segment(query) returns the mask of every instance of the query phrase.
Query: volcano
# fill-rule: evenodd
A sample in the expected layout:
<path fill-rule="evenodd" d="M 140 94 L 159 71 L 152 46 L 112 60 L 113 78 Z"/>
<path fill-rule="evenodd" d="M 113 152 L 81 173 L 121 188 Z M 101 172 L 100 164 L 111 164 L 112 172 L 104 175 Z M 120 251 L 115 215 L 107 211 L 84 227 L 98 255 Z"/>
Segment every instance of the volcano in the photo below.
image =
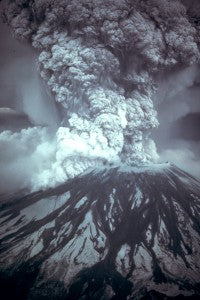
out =
<path fill-rule="evenodd" d="M 91 169 L 82 175 L 68 181 L 58 187 L 21 196 L 10 196 L 1 202 L 0 267 L 1 294 L 6 294 L 6 299 L 140 299 L 197 299 L 200 294 L 200 263 L 199 259 L 200 249 L 200 182 L 174 165 L 168 163 L 142 167 L 113 166 L 97 169 Z"/>

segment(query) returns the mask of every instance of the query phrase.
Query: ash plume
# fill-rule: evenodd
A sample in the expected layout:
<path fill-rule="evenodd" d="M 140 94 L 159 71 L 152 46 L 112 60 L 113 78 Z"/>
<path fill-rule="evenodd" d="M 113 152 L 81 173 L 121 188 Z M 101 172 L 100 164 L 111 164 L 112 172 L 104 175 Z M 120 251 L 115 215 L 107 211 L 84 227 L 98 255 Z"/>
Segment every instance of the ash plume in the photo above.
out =
<path fill-rule="evenodd" d="M 184 81 L 178 77 L 176 83 L 182 82 L 185 87 L 192 85 L 196 79 L 196 70 L 199 60 L 200 35 L 198 13 L 187 1 L 153 0 L 142 1 L 118 0 L 87 0 L 83 1 L 73 0 L 38 0 L 32 1 L 17 0 L 3 2 L 4 11 L 3 15 L 5 20 L 11 27 L 16 38 L 28 41 L 39 51 L 38 64 L 40 74 L 59 105 L 62 112 L 62 121 L 50 143 L 48 130 L 37 127 L 20 131 L 17 136 L 27 148 L 27 141 L 23 139 L 27 134 L 34 137 L 36 130 L 38 135 L 46 136 L 45 147 L 52 149 L 49 155 L 32 154 L 40 162 L 40 168 L 35 171 L 31 179 L 30 185 L 35 188 L 53 185 L 82 172 L 91 166 L 104 164 L 105 161 L 139 165 L 155 162 L 158 158 L 155 144 L 151 137 L 152 130 L 158 126 L 157 108 L 160 101 L 166 101 L 165 97 L 156 92 L 162 86 L 166 76 L 173 78 L 179 72 L 191 72 L 188 80 Z M 10 132 L 0 134 L 0 140 L 5 140 L 12 145 L 15 136 Z M 34 149 L 40 148 L 40 138 L 35 140 Z M 172 88 L 172 96 L 180 92 Z"/>

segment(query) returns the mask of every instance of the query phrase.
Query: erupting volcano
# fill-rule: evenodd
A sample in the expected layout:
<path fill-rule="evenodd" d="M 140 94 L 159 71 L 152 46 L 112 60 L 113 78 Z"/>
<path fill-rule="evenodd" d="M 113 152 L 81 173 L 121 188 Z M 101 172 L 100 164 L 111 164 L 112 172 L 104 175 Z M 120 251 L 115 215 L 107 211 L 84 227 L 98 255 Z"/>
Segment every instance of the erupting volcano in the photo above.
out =
<path fill-rule="evenodd" d="M 198 179 L 200 175 L 200 137 L 198 128 L 200 113 L 200 73 L 199 69 L 200 49 L 200 0 L 4 0 L 0 4 L 2 19 L 6 25 L 0 23 L 0 49 L 0 176 L 0 295 L 6 294 L 5 299 L 35 300 L 152 299 L 195 299 L 200 296 L 200 221 L 200 183 Z"/>

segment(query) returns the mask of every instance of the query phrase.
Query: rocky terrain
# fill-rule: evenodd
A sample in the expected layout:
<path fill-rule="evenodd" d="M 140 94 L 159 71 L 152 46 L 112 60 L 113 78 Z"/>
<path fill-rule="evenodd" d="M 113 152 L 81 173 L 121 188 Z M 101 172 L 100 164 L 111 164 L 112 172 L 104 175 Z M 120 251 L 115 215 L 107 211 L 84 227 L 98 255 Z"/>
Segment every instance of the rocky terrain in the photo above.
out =
<path fill-rule="evenodd" d="M 200 277 L 199 247 L 200 237 L 199 215 L 200 209 L 200 182 L 172 164 L 162 164 L 140 167 L 115 166 L 93 169 L 55 188 L 20 196 L 2 197 L 0 219 L 0 255 L 1 291 L 6 293 L 6 299 L 146 299 L 184 299 L 196 299 L 200 293 L 199 281 Z"/>

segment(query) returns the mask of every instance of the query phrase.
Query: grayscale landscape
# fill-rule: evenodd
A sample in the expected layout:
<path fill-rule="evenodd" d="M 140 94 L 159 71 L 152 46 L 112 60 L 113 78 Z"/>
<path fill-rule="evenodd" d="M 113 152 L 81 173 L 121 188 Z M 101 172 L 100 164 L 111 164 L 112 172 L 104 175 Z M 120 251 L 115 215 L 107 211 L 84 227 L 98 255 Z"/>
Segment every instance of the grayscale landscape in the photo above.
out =
<path fill-rule="evenodd" d="M 0 2 L 0 217 L 0 299 L 42 300 L 145 299 L 199 299 L 200 295 L 200 73 L 200 0 L 7 0 Z"/>

